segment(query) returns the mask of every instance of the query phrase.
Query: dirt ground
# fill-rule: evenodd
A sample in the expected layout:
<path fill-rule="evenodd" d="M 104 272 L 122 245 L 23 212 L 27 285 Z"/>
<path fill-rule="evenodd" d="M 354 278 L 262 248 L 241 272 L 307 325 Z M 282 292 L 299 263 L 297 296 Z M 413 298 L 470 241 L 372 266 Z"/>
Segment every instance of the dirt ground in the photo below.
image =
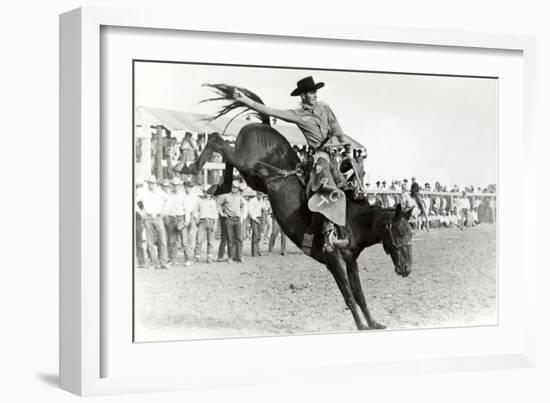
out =
<path fill-rule="evenodd" d="M 355 324 L 331 275 L 325 267 L 305 255 L 289 241 L 285 257 L 278 254 L 251 258 L 250 253 L 250 241 L 245 241 L 244 263 L 196 263 L 188 267 L 176 265 L 167 270 L 135 269 L 135 334 L 137 342 L 328 332 L 355 331 Z M 375 319 L 392 329 L 486 325 L 497 324 L 497 294 L 496 235 L 495 226 L 484 224 L 464 231 L 457 229 L 441 229 L 416 233 L 413 239 L 413 271 L 409 277 L 402 278 L 395 274 L 391 260 L 379 244 L 366 249 L 359 258 L 360 274 L 368 305 Z"/>

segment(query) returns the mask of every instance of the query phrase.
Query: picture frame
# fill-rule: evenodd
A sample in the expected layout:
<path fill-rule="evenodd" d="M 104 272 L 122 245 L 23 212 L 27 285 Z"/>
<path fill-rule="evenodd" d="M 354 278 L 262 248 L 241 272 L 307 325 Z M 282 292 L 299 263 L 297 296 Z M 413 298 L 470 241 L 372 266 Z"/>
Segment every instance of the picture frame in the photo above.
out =
<path fill-rule="evenodd" d="M 156 10 L 112 10 L 100 8 L 82 8 L 60 15 L 60 385 L 64 389 L 79 395 L 91 395 L 215 387 L 315 380 L 332 380 L 361 376 L 489 369 L 533 366 L 535 362 L 535 296 L 537 269 L 533 244 L 520 242 L 515 251 L 499 247 L 499 261 L 510 260 L 504 253 L 512 253 L 521 271 L 520 282 L 509 276 L 501 277 L 501 313 L 505 315 L 515 301 L 520 307 L 504 317 L 496 328 L 452 329 L 432 329 L 409 331 L 406 338 L 412 346 L 429 340 L 435 348 L 408 355 L 399 349 L 385 356 L 370 356 L 354 347 L 366 341 L 373 346 L 402 343 L 402 332 L 369 332 L 281 338 L 200 341 L 141 346 L 140 357 L 160 356 L 165 365 L 156 375 L 138 372 L 111 371 L 108 365 L 123 348 L 112 341 L 105 332 L 109 317 L 115 315 L 106 301 L 105 269 L 109 253 L 128 253 L 128 251 L 113 252 L 102 231 L 107 207 L 108 171 L 105 167 L 106 141 L 101 135 L 105 127 L 102 93 L 109 90 L 102 81 L 102 47 L 109 45 L 101 31 L 109 27 L 177 32 L 191 32 L 196 36 L 212 34 L 253 38 L 257 41 L 328 41 L 335 45 L 373 43 L 403 47 L 469 50 L 481 54 L 499 51 L 514 52 L 521 66 L 514 78 L 520 81 L 523 94 L 515 111 L 522 116 L 516 140 L 522 145 L 521 163 L 514 177 L 517 186 L 530 187 L 535 174 L 534 143 L 535 41 L 529 36 L 399 28 L 354 26 L 313 21 L 302 24 L 280 26 L 264 21 L 250 22 L 245 28 L 236 20 L 219 18 L 182 20 L 178 15 Z M 535 231 L 535 212 L 521 204 L 518 228 L 521 240 Z M 499 198 L 506 201 L 514 191 L 510 186 L 499 186 Z M 176 350 L 185 355 L 186 361 L 168 362 L 166 357 L 176 356 Z M 511 151 L 500 149 L 502 162 L 511 161 Z M 501 173 L 512 174 L 501 162 L 500 182 L 508 180 Z M 503 203 L 499 211 L 499 220 L 504 219 L 508 206 Z M 520 296 L 520 302 L 511 300 L 511 291 Z M 345 358 L 336 350 L 335 345 L 347 353 Z M 489 351 L 487 341 L 499 346 Z M 457 348 L 458 340 L 466 346 Z M 285 357 L 284 351 L 295 352 Z"/>

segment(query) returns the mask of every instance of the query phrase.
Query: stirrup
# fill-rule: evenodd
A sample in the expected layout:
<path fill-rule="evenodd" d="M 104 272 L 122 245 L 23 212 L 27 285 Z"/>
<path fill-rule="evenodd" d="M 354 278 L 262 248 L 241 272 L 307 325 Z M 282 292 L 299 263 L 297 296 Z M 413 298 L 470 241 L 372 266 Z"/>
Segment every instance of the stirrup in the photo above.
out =
<path fill-rule="evenodd" d="M 329 253 L 333 252 L 335 248 L 341 249 L 346 247 L 349 245 L 349 241 L 347 238 L 343 239 L 337 239 L 335 234 L 336 230 L 333 229 L 325 233 L 325 242 L 323 247 L 323 251 Z"/>

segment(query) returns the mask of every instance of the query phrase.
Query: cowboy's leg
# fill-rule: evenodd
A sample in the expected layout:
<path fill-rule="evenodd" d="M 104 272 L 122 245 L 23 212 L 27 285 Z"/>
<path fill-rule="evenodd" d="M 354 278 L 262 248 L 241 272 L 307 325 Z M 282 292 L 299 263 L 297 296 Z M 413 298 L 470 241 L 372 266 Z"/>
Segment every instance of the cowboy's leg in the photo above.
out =
<path fill-rule="evenodd" d="M 323 187 L 327 189 L 334 189 L 332 193 L 327 197 L 322 197 L 319 202 L 326 203 L 345 203 L 345 197 L 341 191 L 336 188 L 336 178 L 333 177 L 333 174 L 345 181 L 345 179 L 330 162 L 330 156 L 325 152 L 321 151 L 317 151 L 315 155 L 314 164 L 314 168 L 312 171 L 312 189 L 314 192 Z M 337 240 L 337 235 L 335 229 L 335 223 L 324 216 L 322 232 L 325 239 L 325 250 L 331 252 L 335 247 L 345 247 L 348 243 L 348 239 Z M 345 217 L 339 217 L 339 222 L 345 223 Z M 339 197 L 333 198 L 333 193 Z M 322 187 L 317 187 L 320 183 Z"/>

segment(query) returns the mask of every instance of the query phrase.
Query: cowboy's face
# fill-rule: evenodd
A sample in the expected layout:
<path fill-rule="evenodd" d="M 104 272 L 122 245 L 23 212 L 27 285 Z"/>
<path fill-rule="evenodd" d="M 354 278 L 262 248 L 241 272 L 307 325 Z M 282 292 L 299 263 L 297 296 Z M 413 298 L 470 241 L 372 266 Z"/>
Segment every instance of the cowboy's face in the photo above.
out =
<path fill-rule="evenodd" d="M 152 182 L 148 182 L 148 187 L 149 191 L 155 191 L 157 186 L 156 183 Z"/>
<path fill-rule="evenodd" d="M 308 91 L 301 94 L 302 103 L 310 106 L 315 107 L 317 104 L 317 90 L 311 90 L 313 91 Z"/>
<path fill-rule="evenodd" d="M 239 190 L 237 186 L 232 186 L 231 192 L 233 193 L 237 193 L 238 191 Z"/>

